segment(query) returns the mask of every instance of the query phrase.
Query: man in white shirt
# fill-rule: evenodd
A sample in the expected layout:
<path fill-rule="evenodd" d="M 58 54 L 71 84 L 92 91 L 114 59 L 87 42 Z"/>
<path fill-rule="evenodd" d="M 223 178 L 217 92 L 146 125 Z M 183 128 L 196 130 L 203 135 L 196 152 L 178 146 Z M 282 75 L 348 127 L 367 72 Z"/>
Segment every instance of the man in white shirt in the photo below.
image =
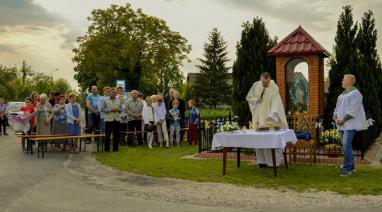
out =
<path fill-rule="evenodd" d="M 104 99 L 103 104 L 100 109 L 100 111 L 104 113 L 105 129 L 105 141 L 104 148 L 106 152 L 110 151 L 110 138 L 112 133 L 113 135 L 113 152 L 114 152 L 118 151 L 119 147 L 119 138 L 120 140 L 119 131 L 120 113 L 122 110 L 122 105 L 119 100 L 120 99 L 116 98 L 117 93 L 117 89 L 115 88 L 111 88 L 109 98 Z"/>
<path fill-rule="evenodd" d="M 354 135 L 358 131 L 367 129 L 366 122 L 366 117 L 364 109 L 362 102 L 363 97 L 359 90 L 354 87 L 356 80 L 355 75 L 348 74 L 344 76 L 342 83 L 342 87 L 346 90 L 338 97 L 335 110 L 334 109 L 333 119 L 335 120 L 336 124 L 341 136 L 343 147 L 344 154 L 344 158 L 343 165 L 341 171 L 341 176 L 349 176 L 351 172 L 355 170 L 354 158 L 352 150 L 352 143 Z"/>

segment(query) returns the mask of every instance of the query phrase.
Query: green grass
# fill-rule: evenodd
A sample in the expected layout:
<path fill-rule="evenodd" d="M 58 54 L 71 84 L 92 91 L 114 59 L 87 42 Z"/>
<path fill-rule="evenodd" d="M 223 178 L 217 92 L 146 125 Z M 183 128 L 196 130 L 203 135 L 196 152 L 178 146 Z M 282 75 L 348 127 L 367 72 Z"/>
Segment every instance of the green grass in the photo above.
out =
<path fill-rule="evenodd" d="M 200 114 L 202 118 L 208 118 L 212 119 L 228 117 L 229 115 L 230 110 L 228 109 L 200 109 Z"/>
<path fill-rule="evenodd" d="M 119 153 L 94 153 L 96 158 L 103 164 L 114 167 L 118 169 L 140 174 L 159 177 L 168 177 L 203 182 L 209 182 L 230 183 L 242 186 L 246 186 L 268 188 L 286 188 L 301 191 L 331 191 L 349 195 L 357 194 L 366 195 L 378 195 L 382 194 L 382 169 L 365 166 L 357 166 L 357 172 L 346 178 L 339 176 L 339 168 L 335 165 L 317 165 L 291 164 L 287 171 L 283 166 L 278 171 L 278 177 L 274 179 L 272 169 L 258 169 L 246 162 L 242 162 L 241 168 L 236 168 L 236 161 L 227 161 L 227 176 L 222 175 L 222 160 L 206 160 L 182 159 L 181 157 L 197 152 L 197 147 L 193 146 L 183 145 L 185 147 L 165 149 L 157 148 L 150 150 L 146 147 L 129 148 L 121 147 Z"/>

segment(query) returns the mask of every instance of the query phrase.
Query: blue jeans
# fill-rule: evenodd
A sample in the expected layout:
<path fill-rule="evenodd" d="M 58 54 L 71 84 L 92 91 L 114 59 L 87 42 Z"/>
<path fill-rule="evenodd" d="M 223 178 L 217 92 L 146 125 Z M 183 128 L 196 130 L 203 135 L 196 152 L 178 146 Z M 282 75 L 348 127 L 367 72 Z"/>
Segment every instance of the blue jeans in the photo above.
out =
<path fill-rule="evenodd" d="M 180 125 L 171 125 L 170 128 L 170 144 L 172 145 L 174 144 L 173 140 L 174 142 L 174 135 L 175 133 L 176 140 L 177 141 L 175 141 L 178 146 L 180 143 Z"/>
<path fill-rule="evenodd" d="M 105 132 L 105 125 L 104 118 L 100 118 L 100 130 L 104 132 Z"/>
<path fill-rule="evenodd" d="M 355 169 L 354 158 L 353 154 L 352 145 L 353 139 L 356 132 L 356 130 L 343 130 L 345 131 L 340 131 L 339 130 L 342 141 L 344 156 L 343 166 L 342 170 L 346 172 L 350 172 L 351 170 Z"/>

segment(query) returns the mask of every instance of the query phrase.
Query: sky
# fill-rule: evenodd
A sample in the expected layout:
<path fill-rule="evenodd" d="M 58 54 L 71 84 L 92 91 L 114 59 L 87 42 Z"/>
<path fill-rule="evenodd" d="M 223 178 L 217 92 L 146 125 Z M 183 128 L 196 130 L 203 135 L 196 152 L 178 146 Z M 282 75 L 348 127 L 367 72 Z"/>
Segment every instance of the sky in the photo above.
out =
<path fill-rule="evenodd" d="M 353 8 L 354 20 L 360 22 L 364 12 L 370 9 L 374 12 L 377 30 L 382 29 L 382 1 L 378 0 L 289 0 L 186 0 L 67 0 L 0 0 L 0 64 L 20 67 L 23 60 L 32 66 L 32 70 L 52 75 L 55 79 L 60 78 L 67 79 L 73 88 L 78 89 L 77 81 L 73 79 L 74 73 L 73 69 L 75 65 L 72 61 L 72 49 L 77 46 L 76 38 L 85 34 L 89 25 L 87 18 L 93 9 L 107 8 L 112 4 L 122 5 L 128 3 L 135 9 L 141 8 L 146 14 L 160 18 L 166 21 L 171 30 L 178 32 L 189 41 L 193 48 L 189 55 L 190 63 L 186 62 L 182 68 L 185 76 L 190 72 L 196 72 L 197 59 L 203 56 L 203 44 L 207 41 L 209 32 L 215 27 L 219 29 L 227 43 L 230 61 L 228 65 L 232 67 L 236 52 L 236 44 L 240 39 L 243 23 L 257 17 L 261 17 L 264 21 L 271 37 L 277 36 L 280 41 L 300 25 L 309 33 L 324 47 L 331 53 L 333 50 L 334 40 L 338 18 L 344 5 L 351 4 Z M 382 35 L 379 31 L 377 47 L 380 55 L 382 51 Z"/>

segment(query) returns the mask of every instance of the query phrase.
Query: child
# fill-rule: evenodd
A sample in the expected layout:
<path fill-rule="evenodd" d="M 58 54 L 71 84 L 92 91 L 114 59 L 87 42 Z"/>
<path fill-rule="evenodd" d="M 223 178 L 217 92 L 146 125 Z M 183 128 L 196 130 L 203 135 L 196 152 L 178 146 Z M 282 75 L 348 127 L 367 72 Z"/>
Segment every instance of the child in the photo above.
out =
<path fill-rule="evenodd" d="M 163 145 L 163 140 L 165 143 L 167 149 L 169 146 L 168 134 L 167 130 L 166 117 L 166 109 L 163 98 L 162 96 L 158 95 L 157 98 L 157 102 L 155 108 L 155 120 L 157 128 L 158 140 L 161 148 Z"/>
<path fill-rule="evenodd" d="M 148 146 L 151 150 L 154 136 L 155 125 L 154 124 L 155 120 L 154 116 L 155 117 L 154 109 L 152 105 L 152 101 L 151 97 L 147 97 L 146 100 L 146 105 L 143 107 L 142 114 L 144 125 L 144 129 L 147 133 L 147 140 Z"/>
<path fill-rule="evenodd" d="M 188 143 L 189 141 L 190 145 L 196 144 L 198 143 L 197 136 L 198 131 L 197 131 L 199 120 L 199 111 L 195 106 L 195 100 L 192 99 L 188 101 L 188 105 L 190 109 L 189 112 L 189 133 L 188 131 L 189 136 Z"/>
<path fill-rule="evenodd" d="M 33 99 L 29 97 L 28 96 L 25 100 L 26 106 L 23 106 L 18 109 L 9 110 L 12 112 L 16 112 L 21 111 L 24 113 L 23 120 L 24 118 L 23 123 L 22 130 L 24 135 L 27 134 L 31 134 L 32 130 L 33 129 L 34 129 L 36 124 L 35 122 L 34 111 L 35 113 L 35 108 L 33 105 Z M 22 142 L 22 148 L 23 152 L 27 150 L 32 150 L 31 146 L 35 143 L 30 141 L 28 141 L 27 146 L 31 149 L 26 149 L 25 146 L 25 140 L 23 137 Z"/>
<path fill-rule="evenodd" d="M 81 131 L 80 120 L 80 114 L 81 110 L 80 106 L 76 101 L 76 97 L 75 93 L 72 92 L 68 94 L 69 103 L 65 105 L 65 110 L 67 118 L 67 131 L 68 135 L 80 135 Z M 76 148 L 77 150 L 77 141 L 72 141 L 74 142 L 70 145 L 70 149 L 69 152 L 73 154 L 73 153 L 77 153 Z"/>
<path fill-rule="evenodd" d="M 178 108 L 179 104 L 180 103 L 176 100 L 175 99 L 172 103 L 172 109 L 169 110 L 170 116 L 170 144 L 173 145 L 173 141 L 174 135 L 175 133 L 177 147 L 179 147 L 180 143 L 180 112 Z"/>

